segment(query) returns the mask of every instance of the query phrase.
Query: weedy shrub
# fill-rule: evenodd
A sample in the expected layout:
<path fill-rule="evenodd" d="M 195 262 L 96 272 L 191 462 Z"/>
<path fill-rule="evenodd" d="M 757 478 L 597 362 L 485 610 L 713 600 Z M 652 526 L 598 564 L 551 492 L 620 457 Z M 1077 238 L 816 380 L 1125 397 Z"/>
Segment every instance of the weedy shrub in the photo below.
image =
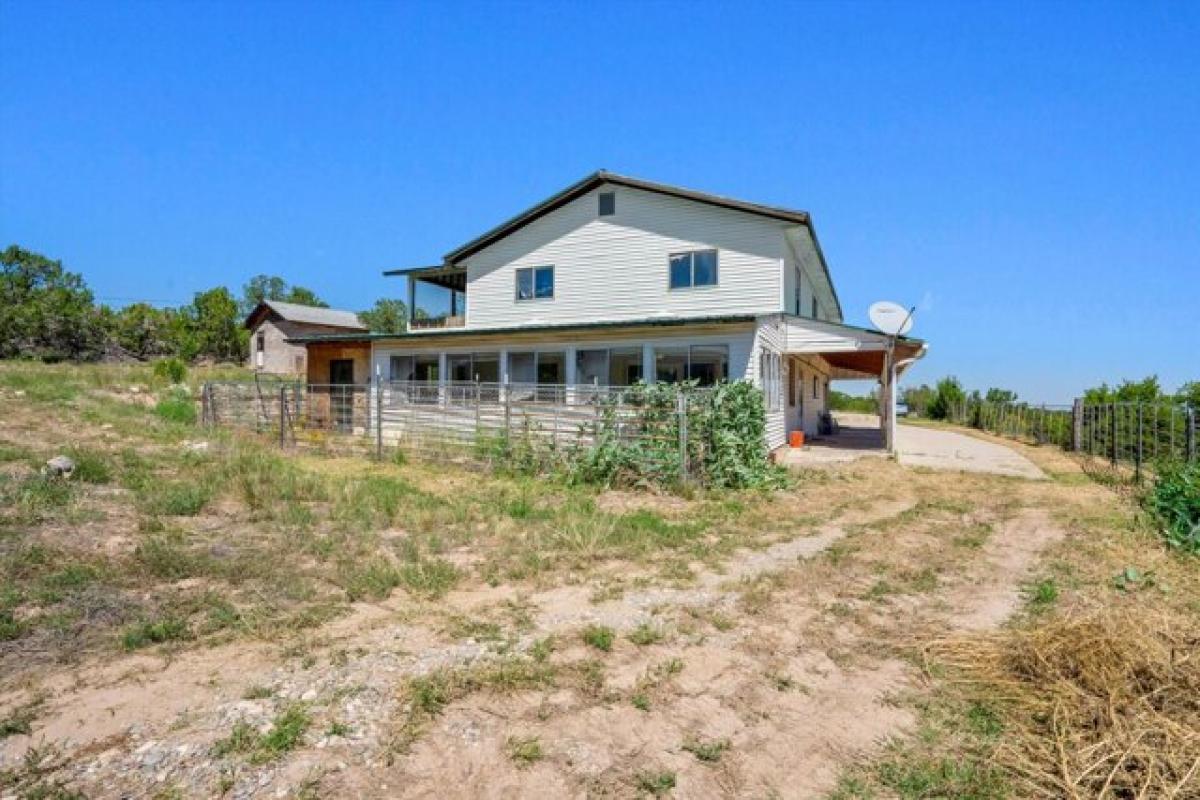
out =
<path fill-rule="evenodd" d="M 180 358 L 171 357 L 156 361 L 153 368 L 153 373 L 155 377 L 169 382 L 173 384 L 179 384 L 183 382 L 187 373 L 187 368 L 184 362 Z"/>
<path fill-rule="evenodd" d="M 122 645 L 127 650 L 134 650 L 151 645 L 190 638 L 190 632 L 184 620 L 172 617 L 165 617 L 157 620 L 147 620 L 136 623 L 126 628 L 122 636 Z"/>
<path fill-rule="evenodd" d="M 1169 462 L 1159 466 L 1155 480 L 1144 499 L 1145 505 L 1159 520 L 1164 537 L 1171 546 L 1192 553 L 1200 553 L 1200 463 Z"/>
<path fill-rule="evenodd" d="M 697 760 L 707 763 L 715 763 L 719 761 L 723 753 L 731 747 L 728 739 L 713 740 L 707 741 L 694 738 L 690 738 L 681 745 L 683 750 L 692 754 Z"/>
<path fill-rule="evenodd" d="M 112 468 L 106 457 L 94 451 L 80 448 L 73 448 L 68 452 L 75 464 L 75 468 L 71 475 L 73 479 L 92 484 L 106 484 L 112 480 Z"/>
<path fill-rule="evenodd" d="M 212 489 L 204 483 L 189 481 L 151 481 L 144 486 L 141 497 L 143 509 L 149 513 L 168 516 L 194 516 L 202 511 L 212 497 Z"/>
<path fill-rule="evenodd" d="M 71 505 L 74 498 L 74 488 L 71 483 L 60 478 L 41 474 L 35 474 L 17 478 L 0 474 L 0 509 L 6 509 L 20 520 L 30 522 L 36 522 L 47 518 L 55 513 L 67 510 Z"/>
<path fill-rule="evenodd" d="M 656 797 L 666 795 L 676 787 L 676 776 L 674 772 L 660 771 L 643 771 L 635 775 L 635 785 L 640 791 Z"/>
<path fill-rule="evenodd" d="M 364 599 L 385 599 L 401 582 L 400 571 L 395 565 L 385 559 L 376 557 L 361 565 L 355 561 L 348 561 L 343 564 L 339 576 L 339 583 L 352 603 Z"/>
<path fill-rule="evenodd" d="M 595 625 L 590 625 L 581 631 L 581 639 L 587 644 L 601 651 L 608 652 L 612 649 L 615 633 L 613 629 L 607 626 Z"/>
<path fill-rule="evenodd" d="M 539 739 L 535 737 L 510 737 L 507 742 L 507 748 L 510 758 L 520 766 L 526 766 L 542 759 L 544 755 Z"/>
<path fill-rule="evenodd" d="M 722 382 L 699 391 L 693 381 L 681 384 L 637 384 L 622 396 L 602 399 L 590 443 L 582 444 L 569 451 L 565 469 L 570 481 L 606 485 L 677 485 L 687 478 L 721 488 L 770 488 L 786 484 L 787 471 L 770 464 L 765 440 L 766 418 L 763 392 L 747 381 Z M 686 422 L 686 454 L 681 452 L 682 422 Z"/>
<path fill-rule="evenodd" d="M 287 708 L 273 720 L 271 727 L 265 734 L 261 734 L 246 722 L 240 721 L 234 725 L 229 737 L 219 740 L 214 744 L 212 752 L 217 756 L 240 755 L 246 757 L 252 764 L 262 764 L 275 760 L 294 749 L 301 741 L 312 721 L 308 711 L 299 703 Z"/>
<path fill-rule="evenodd" d="M 14 614 L 12 609 L 0 609 L 0 642 L 15 640 L 21 638 L 27 630 L 27 626 L 22 621 L 15 619 Z"/>
<path fill-rule="evenodd" d="M 649 623 L 642 623 L 633 631 L 628 636 L 629 640 L 637 646 L 647 646 L 660 642 L 664 637 L 662 630 Z"/>
<path fill-rule="evenodd" d="M 190 425 L 194 425 L 198 417 L 197 409 L 189 391 L 184 387 L 175 387 L 159 399 L 155 407 L 155 413 L 161 418 L 169 422 Z"/>
<path fill-rule="evenodd" d="M 413 594 L 429 599 L 435 599 L 442 596 L 456 584 L 460 577 L 459 571 L 449 562 L 442 559 L 424 558 L 405 564 L 399 570 L 400 583 Z"/>

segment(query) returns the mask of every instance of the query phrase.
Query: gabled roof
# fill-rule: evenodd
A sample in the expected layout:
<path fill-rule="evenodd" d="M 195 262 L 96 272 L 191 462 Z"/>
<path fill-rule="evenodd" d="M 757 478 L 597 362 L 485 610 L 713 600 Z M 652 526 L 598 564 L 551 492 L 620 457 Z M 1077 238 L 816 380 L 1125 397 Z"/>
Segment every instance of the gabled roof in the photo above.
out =
<path fill-rule="evenodd" d="M 768 206 L 617 174 L 603 170 L 599 170 L 444 255 L 445 266 L 452 266 L 551 212 L 603 185 L 622 186 L 683 199 L 807 227 L 811 236 L 824 274 L 838 309 L 839 317 L 843 314 L 823 253 L 809 214 L 805 211 Z M 401 274 L 410 270 L 392 270 L 384 274 Z"/>
<path fill-rule="evenodd" d="M 284 320 L 291 322 L 364 331 L 369 329 L 363 324 L 355 312 L 337 309 L 308 306 L 271 300 L 263 300 L 250 313 L 245 320 L 244 327 L 252 329 L 267 310 L 272 311 Z"/>

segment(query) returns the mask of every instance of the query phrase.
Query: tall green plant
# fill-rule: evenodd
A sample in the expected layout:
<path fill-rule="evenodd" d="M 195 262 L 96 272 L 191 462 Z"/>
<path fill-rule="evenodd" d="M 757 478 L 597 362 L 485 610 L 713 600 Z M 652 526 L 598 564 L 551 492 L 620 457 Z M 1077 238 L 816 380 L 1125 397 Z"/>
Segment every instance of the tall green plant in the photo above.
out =
<path fill-rule="evenodd" d="M 1146 506 L 1159 520 L 1168 543 L 1174 547 L 1193 553 L 1200 553 L 1200 463 L 1187 464 L 1177 461 L 1160 465 L 1154 482 L 1145 499 Z"/>

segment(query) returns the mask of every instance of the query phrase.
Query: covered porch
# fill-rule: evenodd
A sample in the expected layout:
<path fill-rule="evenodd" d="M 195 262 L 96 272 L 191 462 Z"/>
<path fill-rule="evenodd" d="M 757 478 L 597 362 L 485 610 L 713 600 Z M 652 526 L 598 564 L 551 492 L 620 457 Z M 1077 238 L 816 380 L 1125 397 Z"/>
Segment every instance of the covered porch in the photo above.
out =
<path fill-rule="evenodd" d="M 924 355 L 927 347 L 923 341 L 907 337 L 892 337 L 878 331 L 798 317 L 785 317 L 785 354 L 792 369 L 803 377 L 810 373 L 823 375 L 825 383 L 818 410 L 822 423 L 814 433 L 802 408 L 795 414 L 790 405 L 787 423 L 788 441 L 793 430 L 805 430 L 805 449 L 833 460 L 844 460 L 871 452 L 885 454 L 894 451 L 894 423 L 892 418 L 896 385 L 906 370 Z M 831 413 L 829 406 L 829 383 L 844 380 L 872 381 L 879 387 L 879 405 L 876 415 Z M 815 402 L 819 395 L 814 391 L 811 396 Z"/>
<path fill-rule="evenodd" d="M 407 279 L 407 296 L 408 330 L 414 332 L 418 331 L 462 328 L 466 325 L 467 273 L 465 267 L 438 265 L 384 271 L 385 276 L 405 275 Z"/>

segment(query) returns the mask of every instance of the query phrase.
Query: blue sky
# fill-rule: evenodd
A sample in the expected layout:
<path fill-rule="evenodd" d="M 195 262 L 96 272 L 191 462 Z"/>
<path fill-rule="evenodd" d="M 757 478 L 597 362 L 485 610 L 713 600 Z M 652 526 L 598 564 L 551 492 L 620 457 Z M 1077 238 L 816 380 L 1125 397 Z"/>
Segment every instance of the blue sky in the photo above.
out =
<path fill-rule="evenodd" d="M 30 3 L 3 0 L 0 5 L 0 239 L 36 249 L 83 273 L 99 298 L 117 305 L 136 300 L 176 304 L 219 282 L 238 288 L 251 274 L 274 273 L 313 289 L 334 305 L 359 308 L 402 287 L 378 274 L 385 268 L 435 262 L 451 248 L 598 167 L 812 212 L 850 323 L 864 323 L 868 304 L 882 298 L 920 305 L 915 332 L 931 340 L 931 355 L 912 372 L 914 382 L 954 373 L 970 387 L 1006 386 L 1033 401 L 1066 402 L 1087 385 L 1156 373 L 1170 388 L 1200 375 L 1200 3 L 748 3 L 460 4 L 382 3 Z"/>

